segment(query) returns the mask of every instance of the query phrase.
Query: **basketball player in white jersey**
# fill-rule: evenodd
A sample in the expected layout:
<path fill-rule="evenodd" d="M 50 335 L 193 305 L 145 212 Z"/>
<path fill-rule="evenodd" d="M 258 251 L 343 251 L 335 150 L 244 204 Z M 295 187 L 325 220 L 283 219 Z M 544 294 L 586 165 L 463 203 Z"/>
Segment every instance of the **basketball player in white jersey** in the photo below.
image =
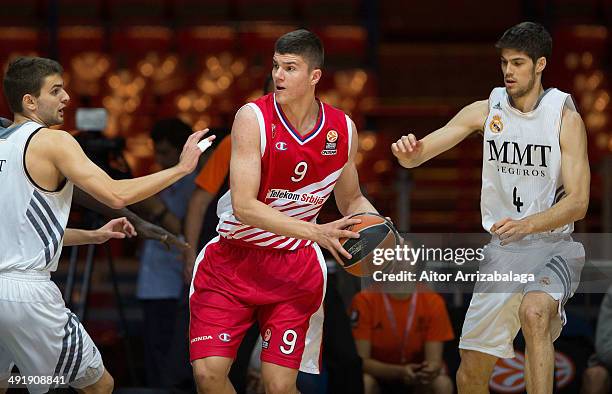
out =
<path fill-rule="evenodd" d="M 83 392 L 110 393 L 114 387 L 112 377 L 105 370 L 98 350 L 74 314 L 65 306 L 58 288 L 50 279 L 50 273 L 56 270 L 62 246 L 102 242 L 109 238 L 107 225 L 102 239 L 94 232 L 66 229 L 74 184 L 108 206 L 120 208 L 151 196 L 194 170 L 201 152 L 196 144 L 206 131 L 195 132 L 185 144 L 179 163 L 174 167 L 145 177 L 117 181 L 112 179 L 88 159 L 74 138 L 68 132 L 48 128 L 63 123 L 63 110 L 70 100 L 63 86 L 62 67 L 54 60 L 39 58 L 18 58 L 9 65 L 3 81 L 4 92 L 14 116 L 14 123 L 0 135 L 0 246 L 0 381 L 5 388 L 12 365 L 17 365 L 30 392 L 42 393 L 61 385 L 69 385 Z M 111 222 L 111 228 L 119 226 L 123 233 L 133 234 L 133 229 L 125 219 Z"/>
<path fill-rule="evenodd" d="M 488 392 L 488 381 L 498 358 L 510 358 L 514 356 L 512 341 L 521 328 L 526 341 L 526 385 L 529 393 L 551 393 L 553 388 L 554 349 L 553 342 L 559 335 L 565 320 L 563 305 L 576 289 L 584 260 L 584 248 L 569 238 L 574 222 L 584 217 L 588 207 L 590 178 L 585 127 L 569 95 L 556 89 L 543 89 L 541 78 L 552 49 L 552 38 L 540 24 L 525 22 L 508 29 L 495 46 L 500 50 L 505 87 L 493 89 L 488 100 L 478 101 L 466 106 L 445 126 L 418 140 L 411 133 L 392 144 L 392 151 L 401 165 L 407 168 L 415 167 L 451 148 L 476 131 L 484 133 L 481 208 L 483 227 L 493 235 L 479 271 L 529 270 L 534 273 L 535 281 L 523 286 L 507 286 L 503 292 L 488 291 L 487 285 L 478 282 L 466 316 L 460 342 L 461 364 L 457 374 L 458 393 L 476 394 Z"/>

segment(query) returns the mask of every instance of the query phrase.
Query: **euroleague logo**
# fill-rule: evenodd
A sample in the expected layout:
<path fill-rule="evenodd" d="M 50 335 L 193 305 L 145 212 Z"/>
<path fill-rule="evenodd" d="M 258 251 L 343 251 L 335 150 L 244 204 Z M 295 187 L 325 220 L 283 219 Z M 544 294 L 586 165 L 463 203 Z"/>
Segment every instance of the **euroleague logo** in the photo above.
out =
<path fill-rule="evenodd" d="M 325 146 L 323 150 L 321 152 L 322 155 L 326 156 L 335 155 L 337 152 L 337 148 L 338 132 L 334 130 L 330 130 L 327 132 Z"/>
<path fill-rule="evenodd" d="M 516 356 L 512 359 L 499 359 L 496 364 L 489 383 L 490 388 L 493 392 L 505 394 L 523 393 L 526 389 L 525 376 L 525 358 L 523 352 L 515 351 Z M 556 388 L 561 389 L 565 387 L 573 381 L 576 370 L 573 361 L 563 353 L 555 351 L 555 374 Z"/>
<path fill-rule="evenodd" d="M 264 335 L 262 339 L 262 348 L 264 349 L 268 349 L 272 333 L 270 328 L 267 328 Z"/>

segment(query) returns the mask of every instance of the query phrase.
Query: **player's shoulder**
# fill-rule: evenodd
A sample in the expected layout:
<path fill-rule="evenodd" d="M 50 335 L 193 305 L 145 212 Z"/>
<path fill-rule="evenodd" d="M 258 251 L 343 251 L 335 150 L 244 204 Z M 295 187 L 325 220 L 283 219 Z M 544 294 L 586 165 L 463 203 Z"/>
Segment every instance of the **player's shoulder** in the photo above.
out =
<path fill-rule="evenodd" d="M 59 129 L 55 129 L 43 127 L 36 134 L 36 141 L 45 142 L 49 148 L 64 148 L 73 144 L 77 143 L 74 137 L 68 132 L 64 130 Z"/>
<path fill-rule="evenodd" d="M 258 122 L 258 116 L 265 116 L 273 105 L 273 94 L 269 94 L 260 97 L 252 101 L 246 103 L 236 111 L 235 120 L 252 121 Z"/>
<path fill-rule="evenodd" d="M 335 118 L 343 121 L 346 122 L 346 118 L 351 118 L 341 109 L 325 102 L 322 100 L 320 100 L 321 103 L 325 112 L 326 119 L 327 118 Z"/>
<path fill-rule="evenodd" d="M 476 113 L 481 114 L 488 114 L 489 108 L 489 100 L 487 99 L 485 100 L 481 100 L 475 101 L 471 103 L 464 107 L 465 110 Z"/>
<path fill-rule="evenodd" d="M 582 122 L 582 118 L 576 107 L 571 95 L 568 94 L 564 102 L 563 106 L 562 115 L 562 119 L 563 123 L 568 122 L 573 125 L 577 125 Z"/>

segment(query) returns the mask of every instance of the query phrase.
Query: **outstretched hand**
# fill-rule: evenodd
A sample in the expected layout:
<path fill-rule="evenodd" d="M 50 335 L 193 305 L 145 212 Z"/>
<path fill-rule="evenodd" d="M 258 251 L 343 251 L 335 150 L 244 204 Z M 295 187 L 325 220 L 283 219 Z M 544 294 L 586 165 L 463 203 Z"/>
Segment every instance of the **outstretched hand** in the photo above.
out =
<path fill-rule="evenodd" d="M 421 152 L 423 148 L 422 142 L 415 137 L 414 134 L 408 134 L 407 136 L 403 136 L 396 142 L 391 145 L 391 149 L 393 154 L 400 162 L 401 165 L 403 161 L 408 162 L 416 158 Z"/>
<path fill-rule="evenodd" d="M 197 165 L 200 156 L 203 152 L 198 145 L 201 138 L 209 131 L 208 127 L 207 129 L 201 130 L 191 134 L 184 145 L 183 149 L 180 156 L 179 162 L 177 165 L 182 171 L 186 173 L 190 173 L 194 171 Z M 211 143 L 216 137 L 212 135 L 206 138 Z"/>
<path fill-rule="evenodd" d="M 111 239 L 119 239 L 130 238 L 137 235 L 133 225 L 124 217 L 119 218 L 113 219 L 100 228 L 96 230 L 94 230 L 92 243 L 99 244 L 103 243 Z"/>

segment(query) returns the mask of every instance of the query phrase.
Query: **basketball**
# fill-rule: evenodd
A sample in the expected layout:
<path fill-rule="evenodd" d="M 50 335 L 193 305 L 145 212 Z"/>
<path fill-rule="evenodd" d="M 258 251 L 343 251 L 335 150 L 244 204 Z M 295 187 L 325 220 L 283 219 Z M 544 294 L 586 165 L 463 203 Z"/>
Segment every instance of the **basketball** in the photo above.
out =
<path fill-rule="evenodd" d="M 340 255 L 344 269 L 351 274 L 356 276 L 363 277 L 369 276 L 376 271 L 385 270 L 390 262 L 385 260 L 382 265 L 378 265 L 374 264 L 374 253 L 375 249 L 394 249 L 400 242 L 400 238 L 399 234 L 392 223 L 384 217 L 375 213 L 361 213 L 350 216 L 351 218 L 360 219 L 361 223 L 349 226 L 346 229 L 360 234 L 360 238 L 340 238 L 341 245 L 351 254 L 352 258 L 348 259 Z"/>

